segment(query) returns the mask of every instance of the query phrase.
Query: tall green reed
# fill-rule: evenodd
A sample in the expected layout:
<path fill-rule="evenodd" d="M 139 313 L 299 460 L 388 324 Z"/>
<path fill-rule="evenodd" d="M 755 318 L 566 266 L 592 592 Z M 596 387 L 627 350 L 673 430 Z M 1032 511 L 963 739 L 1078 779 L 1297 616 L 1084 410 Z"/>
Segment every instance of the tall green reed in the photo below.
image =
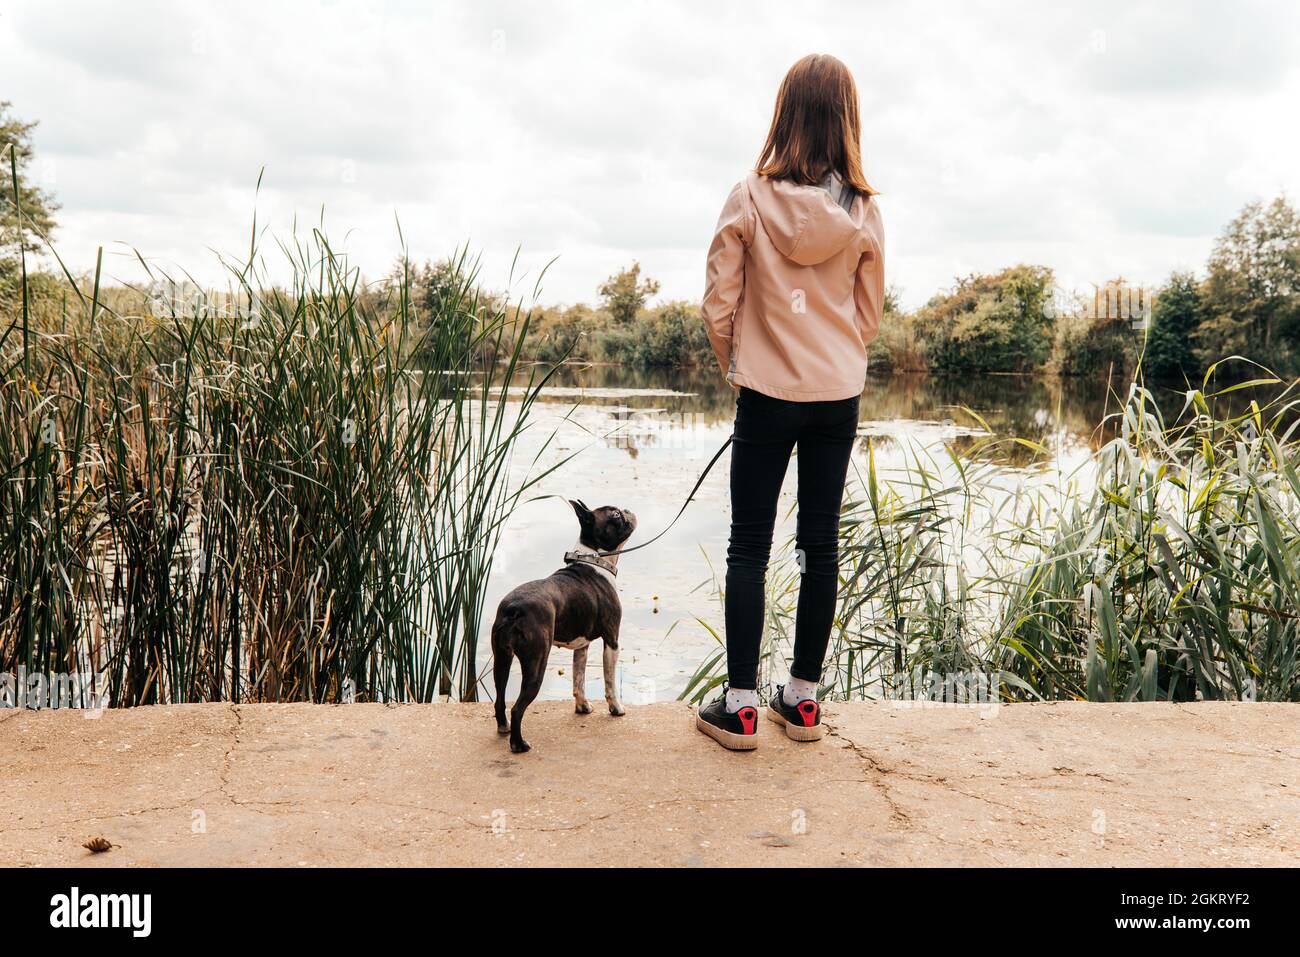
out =
<path fill-rule="evenodd" d="M 852 475 L 842 514 L 839 603 L 822 683 L 825 696 L 842 699 L 927 696 L 975 676 L 1001 700 L 1066 699 L 1114 701 L 1227 699 L 1300 701 L 1300 526 L 1300 484 L 1294 391 L 1271 376 L 1212 390 L 1217 365 L 1197 388 L 1189 387 L 1176 419 L 1167 423 L 1156 395 L 1137 382 L 1109 425 L 1116 433 L 1079 471 L 1064 475 L 1053 465 L 1008 469 L 1008 443 L 1028 448 L 1037 459 L 1051 459 L 1047 449 L 1021 439 L 986 436 L 969 443 L 947 443 L 940 451 L 910 448 L 897 470 L 882 470 L 869 438 L 861 469 Z M 769 572 L 763 658 L 770 679 L 780 679 L 792 640 L 799 572 L 791 562 L 777 562 Z M 725 661 L 716 653 L 705 662 L 682 696 L 699 699 L 723 680 Z M 1273 399 L 1232 411 L 1228 403 L 1242 388 L 1277 387 Z"/>
<path fill-rule="evenodd" d="M 109 306 L 97 279 L 88 291 L 75 282 L 52 316 L 28 331 L 27 310 L 4 321 L 0 346 L 0 672 L 104 672 L 114 704 L 202 701 L 428 700 L 440 694 L 474 695 L 476 653 L 485 586 L 503 523 L 531 481 L 512 484 L 507 466 L 548 372 L 519 363 L 531 319 L 525 309 L 478 296 L 477 265 L 460 255 L 455 288 L 427 309 L 412 301 L 409 270 L 380 289 L 369 288 L 319 230 L 280 246 L 291 279 L 280 286 L 268 281 L 257 250 L 231 269 L 223 296 L 176 296 L 192 285 L 140 260 L 150 287 L 138 291 L 139 312 Z"/>

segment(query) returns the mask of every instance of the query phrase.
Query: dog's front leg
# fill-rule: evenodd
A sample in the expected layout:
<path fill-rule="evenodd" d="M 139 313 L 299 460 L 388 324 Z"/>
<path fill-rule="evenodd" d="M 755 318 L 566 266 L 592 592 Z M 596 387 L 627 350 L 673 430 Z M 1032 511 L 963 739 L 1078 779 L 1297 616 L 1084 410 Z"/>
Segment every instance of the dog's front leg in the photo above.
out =
<path fill-rule="evenodd" d="M 585 694 L 586 668 L 588 653 L 586 646 L 574 649 L 573 656 L 573 695 L 575 702 L 575 713 L 583 715 L 591 713 L 592 708 Z"/>
<path fill-rule="evenodd" d="M 617 689 L 617 665 L 619 650 L 616 643 L 611 643 L 607 637 L 603 643 L 603 668 L 605 695 L 610 714 L 618 717 L 625 714 L 625 710 L 618 698 Z"/>

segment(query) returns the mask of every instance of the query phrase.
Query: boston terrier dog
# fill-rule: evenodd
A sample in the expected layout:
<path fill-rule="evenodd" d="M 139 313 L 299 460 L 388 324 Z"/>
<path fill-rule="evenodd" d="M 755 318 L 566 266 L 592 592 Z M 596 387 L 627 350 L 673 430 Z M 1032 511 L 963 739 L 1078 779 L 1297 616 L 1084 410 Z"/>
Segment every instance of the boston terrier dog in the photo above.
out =
<path fill-rule="evenodd" d="M 626 712 L 617 697 L 616 674 L 621 607 L 616 588 L 617 554 L 602 556 L 602 552 L 617 552 L 636 529 L 635 514 L 609 505 L 591 511 L 581 500 L 570 500 L 581 528 L 577 547 L 564 556 L 565 566 L 545 579 L 528 582 L 514 589 L 501 600 L 491 632 L 496 693 L 495 712 L 498 734 L 509 734 L 511 752 L 522 753 L 531 748 L 521 735 L 522 716 L 540 690 L 552 644 L 573 650 L 573 692 L 576 714 L 589 714 L 592 708 L 585 695 L 585 677 L 588 645 L 602 639 L 605 696 L 611 715 L 621 716 Z M 513 657 L 521 661 L 522 683 L 507 725 L 505 714 L 505 695 Z"/>

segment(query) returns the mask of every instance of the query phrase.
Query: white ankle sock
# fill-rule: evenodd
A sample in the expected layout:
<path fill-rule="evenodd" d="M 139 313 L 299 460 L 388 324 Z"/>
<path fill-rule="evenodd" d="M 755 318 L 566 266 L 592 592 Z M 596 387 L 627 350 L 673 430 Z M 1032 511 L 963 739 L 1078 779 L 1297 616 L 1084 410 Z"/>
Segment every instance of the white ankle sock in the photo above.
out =
<path fill-rule="evenodd" d="M 758 708 L 758 696 L 756 690 L 729 689 L 726 695 L 726 712 L 735 713 L 745 707 Z"/>
<path fill-rule="evenodd" d="M 785 704 L 793 707 L 803 700 L 816 700 L 818 683 L 796 678 L 792 676 L 784 687 L 782 698 Z"/>

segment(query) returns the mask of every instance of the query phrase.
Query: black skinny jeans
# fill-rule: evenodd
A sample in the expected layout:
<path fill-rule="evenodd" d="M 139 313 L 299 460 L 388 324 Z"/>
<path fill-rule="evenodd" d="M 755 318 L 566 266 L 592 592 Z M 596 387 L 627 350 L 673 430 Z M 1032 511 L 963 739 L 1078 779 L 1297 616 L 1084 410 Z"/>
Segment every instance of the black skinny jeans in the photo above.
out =
<path fill-rule="evenodd" d="M 738 396 L 731 464 L 732 524 L 727 559 L 725 614 L 729 682 L 732 689 L 756 689 L 764 615 L 764 582 L 772 543 L 779 495 L 792 450 L 798 448 L 798 514 L 796 546 L 803 554 L 803 568 L 797 610 L 792 677 L 819 682 L 835 611 L 838 579 L 838 525 L 846 474 L 857 431 L 859 396 L 837 401 L 792 402 L 742 388 Z"/>

